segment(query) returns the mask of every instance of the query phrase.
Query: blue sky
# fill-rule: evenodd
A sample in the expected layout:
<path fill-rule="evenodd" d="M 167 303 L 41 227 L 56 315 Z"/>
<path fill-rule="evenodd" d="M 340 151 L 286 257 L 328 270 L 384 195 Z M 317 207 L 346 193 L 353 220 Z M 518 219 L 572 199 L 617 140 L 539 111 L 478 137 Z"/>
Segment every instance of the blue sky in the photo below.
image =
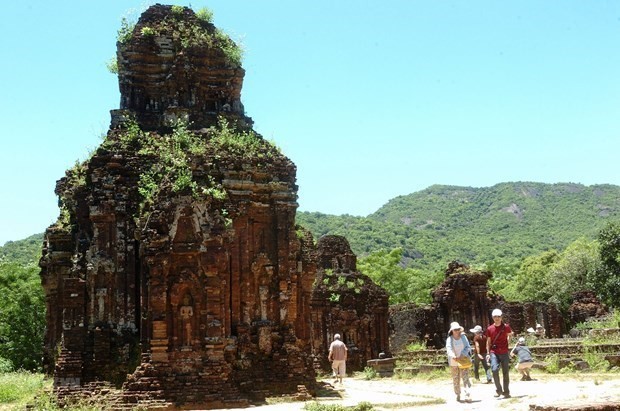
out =
<path fill-rule="evenodd" d="M 476 1 L 401 0 L 365 1 L 220 0 L 205 2 L 171 2 L 198 10 L 206 6 L 213 10 L 215 24 L 244 44 L 246 75 L 241 99 L 258 132 L 277 143 L 298 166 L 299 210 L 338 214 L 369 215 L 395 196 L 416 192 L 434 184 L 482 187 L 509 181 L 565 182 L 620 185 L 617 159 L 620 149 L 620 2 L 614 0 Z M 0 245 L 43 231 L 58 215 L 55 181 L 78 160 L 84 160 L 110 126 L 109 110 L 119 107 L 117 78 L 106 70 L 105 63 L 115 55 L 116 32 L 124 15 L 134 19 L 151 3 L 125 0 L 62 1 L 58 2 L 23 0 L 4 3 L 0 33 L 2 97 L 0 101 L 0 191 Z"/>

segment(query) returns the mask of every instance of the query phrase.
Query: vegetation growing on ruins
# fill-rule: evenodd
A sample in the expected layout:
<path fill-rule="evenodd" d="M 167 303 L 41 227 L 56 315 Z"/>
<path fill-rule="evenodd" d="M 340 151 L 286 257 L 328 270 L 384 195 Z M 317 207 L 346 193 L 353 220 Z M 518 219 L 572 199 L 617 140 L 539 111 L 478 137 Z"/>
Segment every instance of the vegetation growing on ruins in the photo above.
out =
<path fill-rule="evenodd" d="M 154 28 L 148 27 L 142 27 L 141 31 L 141 35 L 145 37 L 153 36 L 157 34 L 157 33 Z"/>
<path fill-rule="evenodd" d="M 115 56 L 109 60 L 105 63 L 106 67 L 110 73 L 114 74 L 118 74 L 118 60 L 116 56 Z"/>
<path fill-rule="evenodd" d="M 195 19 L 186 14 L 186 8 L 182 6 L 171 6 L 171 16 L 167 16 L 160 22 L 154 25 L 140 28 L 140 35 L 145 38 L 163 35 L 170 36 L 180 49 L 186 49 L 197 47 L 217 48 L 221 50 L 230 66 L 240 67 L 243 59 L 244 50 L 241 44 L 232 40 L 225 32 L 213 26 L 213 12 L 207 8 L 202 8 L 195 13 Z M 132 37 L 136 24 L 131 18 L 123 17 L 121 21 L 121 25 L 117 32 L 117 41 L 121 44 L 127 44 Z M 118 68 L 113 71 L 114 65 L 108 64 L 108 68 L 111 72 L 118 72 Z"/>
<path fill-rule="evenodd" d="M 334 273 L 332 269 L 326 269 L 322 278 L 322 282 L 320 284 L 318 276 L 313 286 L 321 286 L 331 293 L 329 299 L 335 302 L 339 300 L 341 292 L 352 291 L 356 294 L 361 293 L 362 288 L 364 285 L 364 280 L 361 278 L 355 278 L 351 276 L 338 273 Z"/>
<path fill-rule="evenodd" d="M 142 131 L 135 120 L 126 121 L 123 131 L 104 142 L 103 146 L 108 149 L 113 149 L 117 146 L 123 150 L 130 150 L 151 161 L 143 161 L 148 166 L 140 171 L 138 190 L 142 199 L 140 206 L 140 215 L 143 215 L 162 190 L 168 190 L 176 194 L 190 194 L 196 198 L 211 199 L 223 202 L 228 196 L 223 186 L 210 175 L 200 178 L 194 175 L 192 163 L 209 164 L 216 170 L 218 162 L 228 157 L 233 156 L 242 161 L 253 162 L 258 166 L 264 165 L 263 160 L 276 158 L 282 154 L 277 147 L 262 138 L 252 130 L 241 130 L 232 125 L 225 117 L 220 117 L 217 126 L 212 126 L 203 134 L 188 129 L 188 123 L 178 119 L 170 133 L 162 135 L 155 133 Z"/>
<path fill-rule="evenodd" d="M 136 22 L 129 19 L 124 16 L 121 20 L 121 24 L 119 29 L 117 31 L 117 41 L 122 44 L 128 43 L 132 35 L 134 27 L 135 29 Z"/>
<path fill-rule="evenodd" d="M 59 187 L 59 203 L 60 211 L 59 216 L 55 224 L 56 228 L 67 231 L 70 230 L 71 222 L 71 215 L 68 209 L 73 208 L 75 201 L 75 195 L 80 189 L 86 186 L 86 178 L 89 160 L 83 161 L 76 161 L 73 167 L 65 172 L 64 182 Z"/>
<path fill-rule="evenodd" d="M 209 9 L 205 7 L 203 7 L 196 12 L 196 17 L 203 22 L 212 24 L 213 22 L 213 12 Z"/>

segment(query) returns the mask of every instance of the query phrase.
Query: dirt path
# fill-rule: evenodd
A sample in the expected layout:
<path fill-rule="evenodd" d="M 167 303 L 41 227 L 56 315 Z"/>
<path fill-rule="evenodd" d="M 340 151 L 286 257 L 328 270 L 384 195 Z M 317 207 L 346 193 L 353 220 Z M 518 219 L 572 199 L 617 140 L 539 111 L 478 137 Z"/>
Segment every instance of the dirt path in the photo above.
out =
<path fill-rule="evenodd" d="M 533 376 L 534 380 L 525 382 L 511 380 L 511 399 L 494 399 L 495 388 L 493 384 L 474 383 L 472 390 L 472 403 L 457 403 L 448 374 L 444 380 L 425 381 L 417 380 L 380 379 L 369 381 L 357 378 L 347 378 L 342 386 L 336 385 L 335 390 L 341 397 L 318 397 L 316 401 L 328 403 L 337 403 L 345 405 L 354 405 L 364 401 L 372 403 L 378 411 L 387 410 L 414 411 L 441 410 L 456 407 L 461 410 L 529 410 L 529 405 L 590 405 L 603 402 L 616 402 L 620 405 L 620 374 L 591 374 L 555 375 L 542 374 Z M 252 407 L 259 411 L 284 411 L 303 410 L 304 402 L 290 402 L 277 404 Z"/>

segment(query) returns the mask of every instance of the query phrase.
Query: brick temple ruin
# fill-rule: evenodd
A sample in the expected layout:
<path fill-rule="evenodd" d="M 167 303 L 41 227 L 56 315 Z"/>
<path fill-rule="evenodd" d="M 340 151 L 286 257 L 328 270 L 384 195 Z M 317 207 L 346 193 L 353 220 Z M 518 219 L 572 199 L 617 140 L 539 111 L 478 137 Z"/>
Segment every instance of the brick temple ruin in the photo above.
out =
<path fill-rule="evenodd" d="M 396 353 L 414 341 L 424 341 L 429 347 L 444 348 L 448 329 L 451 322 L 456 321 L 468 330 L 479 324 L 485 329 L 491 322 L 491 311 L 495 308 L 500 308 L 504 314 L 504 320 L 510 324 L 516 334 L 524 334 L 528 328 L 538 323 L 544 326 L 547 337 L 562 337 L 566 332 L 566 325 L 563 317 L 556 304 L 545 302 L 513 303 L 494 293 L 487 286 L 492 273 L 472 269 L 468 265 L 455 261 L 450 263 L 445 271 L 445 280 L 432 291 L 432 303 L 426 307 L 407 303 L 390 307 L 390 347 Z"/>
<path fill-rule="evenodd" d="M 327 347 L 334 332 L 340 332 L 352 349 L 353 369 L 361 369 L 367 360 L 388 349 L 387 294 L 358 271 L 346 239 L 332 237 L 316 244 L 308 232 L 294 225 L 297 205 L 296 167 L 286 156 L 252 130 L 252 120 L 245 115 L 240 96 L 244 72 L 234 52 L 235 43 L 187 7 L 155 5 L 144 12 L 133 29 L 118 39 L 117 50 L 120 108 L 111 111 L 111 126 L 104 141 L 90 159 L 68 171 L 55 187 L 62 210 L 58 222 L 47 229 L 40 263 L 47 310 L 44 365 L 54 376 L 54 388 L 60 398 L 91 391 L 104 382 L 121 390 L 120 403 L 173 407 L 199 406 L 203 408 L 246 406 L 267 396 L 285 393 L 313 393 L 316 368 L 326 368 Z"/>
<path fill-rule="evenodd" d="M 317 244 L 318 274 L 311 302 L 312 347 L 313 356 L 322 370 L 330 370 L 330 365 L 327 360 L 329 346 L 335 333 L 340 333 L 348 348 L 347 370 L 362 371 L 367 365 L 367 360 L 379 358 L 381 353 L 389 356 L 388 301 L 389 297 L 386 291 L 372 282 L 369 277 L 357 271 L 356 262 L 357 258 L 345 237 L 330 235 L 321 237 Z"/>

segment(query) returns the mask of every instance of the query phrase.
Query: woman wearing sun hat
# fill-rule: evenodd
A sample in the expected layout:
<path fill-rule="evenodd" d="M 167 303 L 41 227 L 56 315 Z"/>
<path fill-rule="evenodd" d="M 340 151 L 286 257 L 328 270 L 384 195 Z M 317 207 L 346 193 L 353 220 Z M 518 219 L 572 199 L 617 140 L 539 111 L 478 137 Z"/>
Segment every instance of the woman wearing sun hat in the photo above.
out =
<path fill-rule="evenodd" d="M 464 360 L 469 359 L 471 352 L 471 347 L 467 338 L 464 332 L 464 328 L 457 322 L 452 322 L 449 329 L 446 344 L 447 353 L 453 384 L 454 391 L 457 401 L 461 401 L 460 395 L 461 393 L 460 381 L 462 378 L 466 402 L 471 402 L 471 396 L 470 391 L 471 387 L 471 383 L 469 379 L 469 368 L 460 368 L 458 360 Z"/>

